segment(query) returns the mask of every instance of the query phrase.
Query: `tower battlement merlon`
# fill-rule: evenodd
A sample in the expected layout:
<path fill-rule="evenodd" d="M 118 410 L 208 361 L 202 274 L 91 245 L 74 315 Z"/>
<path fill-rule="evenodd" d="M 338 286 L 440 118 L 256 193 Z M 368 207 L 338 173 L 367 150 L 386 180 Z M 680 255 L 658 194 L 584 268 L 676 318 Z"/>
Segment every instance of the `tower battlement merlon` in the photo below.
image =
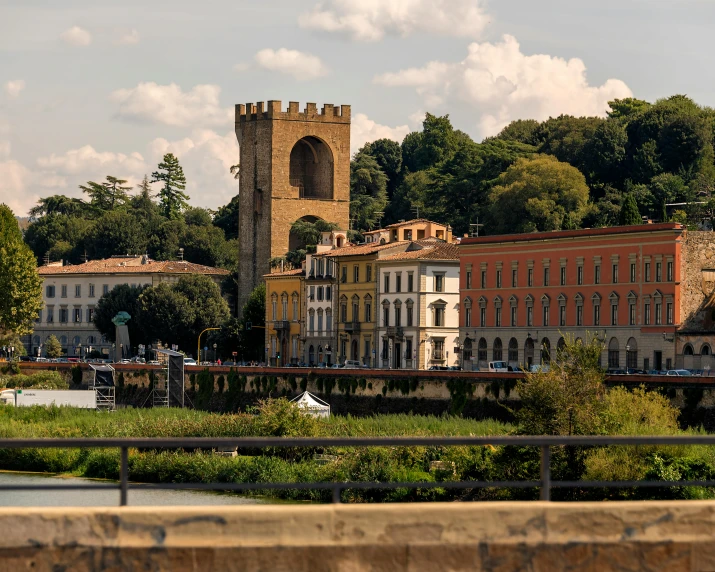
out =
<path fill-rule="evenodd" d="M 351 105 L 342 105 L 324 104 L 320 110 L 316 103 L 307 103 L 303 111 L 300 111 L 300 103 L 290 101 L 286 111 L 282 111 L 282 103 L 278 100 L 270 100 L 266 102 L 239 104 L 235 105 L 235 123 L 265 119 L 273 119 L 340 123 L 351 123 Z"/>

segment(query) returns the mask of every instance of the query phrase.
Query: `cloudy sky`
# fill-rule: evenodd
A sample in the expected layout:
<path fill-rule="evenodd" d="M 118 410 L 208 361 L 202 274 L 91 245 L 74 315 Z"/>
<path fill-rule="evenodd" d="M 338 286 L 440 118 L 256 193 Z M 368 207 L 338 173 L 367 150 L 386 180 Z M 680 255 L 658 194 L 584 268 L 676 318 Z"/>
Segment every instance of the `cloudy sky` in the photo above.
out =
<path fill-rule="evenodd" d="M 228 168 L 238 162 L 238 148 L 233 131 L 233 104 L 275 99 L 353 105 L 352 149 L 379 137 L 400 138 L 418 127 L 425 111 L 450 115 L 455 125 L 479 140 L 518 118 L 544 119 L 557 114 L 603 115 L 609 99 L 631 96 L 651 100 L 677 93 L 687 94 L 703 105 L 715 105 L 715 77 L 710 71 L 715 59 L 710 40 L 715 11 L 714 0 L 273 0 L 0 0 L 0 199 L 21 215 L 42 196 L 58 193 L 80 196 L 78 185 L 111 174 L 136 182 L 154 169 L 164 152 L 175 152 L 184 167 L 192 204 L 214 208 L 227 202 L 238 190 Z"/>

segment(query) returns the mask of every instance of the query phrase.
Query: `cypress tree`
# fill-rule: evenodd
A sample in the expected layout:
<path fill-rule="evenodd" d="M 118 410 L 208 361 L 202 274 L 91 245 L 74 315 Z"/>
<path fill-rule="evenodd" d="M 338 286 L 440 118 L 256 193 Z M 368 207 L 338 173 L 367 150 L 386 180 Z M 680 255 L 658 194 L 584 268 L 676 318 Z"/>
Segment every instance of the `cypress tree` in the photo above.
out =
<path fill-rule="evenodd" d="M 158 195 L 160 199 L 160 208 L 164 216 L 169 219 L 176 219 L 180 218 L 182 212 L 187 208 L 189 196 L 184 192 L 186 185 L 186 179 L 177 157 L 172 153 L 168 153 L 164 155 L 163 160 L 158 166 L 159 171 L 152 172 L 152 182 L 162 182 L 164 185 Z"/>
<path fill-rule="evenodd" d="M 642 220 L 633 194 L 629 193 L 626 196 L 621 208 L 619 222 L 621 226 L 635 225 L 642 224 Z"/>

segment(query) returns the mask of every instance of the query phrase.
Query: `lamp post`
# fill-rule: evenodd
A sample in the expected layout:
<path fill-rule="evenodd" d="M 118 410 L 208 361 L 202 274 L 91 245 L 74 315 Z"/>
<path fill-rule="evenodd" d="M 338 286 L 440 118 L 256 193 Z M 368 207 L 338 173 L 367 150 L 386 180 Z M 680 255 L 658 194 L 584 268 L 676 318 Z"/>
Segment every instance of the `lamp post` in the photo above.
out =
<path fill-rule="evenodd" d="M 200 343 L 201 337 L 206 331 L 220 330 L 220 328 L 214 327 L 212 328 L 207 328 L 200 332 L 197 342 L 197 359 L 200 363 L 201 359 L 200 348 L 201 348 Z"/>
<path fill-rule="evenodd" d="M 213 345 L 214 355 L 214 360 L 212 361 L 216 362 L 217 360 L 217 343 L 214 343 Z"/>

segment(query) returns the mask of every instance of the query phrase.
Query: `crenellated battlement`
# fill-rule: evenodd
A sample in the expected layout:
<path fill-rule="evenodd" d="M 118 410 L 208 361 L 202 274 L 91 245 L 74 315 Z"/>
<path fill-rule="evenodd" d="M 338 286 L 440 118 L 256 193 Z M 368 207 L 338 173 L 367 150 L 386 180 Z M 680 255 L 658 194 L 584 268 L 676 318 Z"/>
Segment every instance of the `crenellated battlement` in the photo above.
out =
<path fill-rule="evenodd" d="M 315 103 L 307 103 L 303 111 L 299 110 L 299 102 L 289 102 L 287 110 L 282 110 L 282 101 L 270 100 L 266 102 L 239 104 L 235 105 L 235 123 L 265 119 L 295 121 L 304 121 L 334 123 L 351 123 L 351 105 L 342 105 L 324 104 L 320 111 Z"/>

